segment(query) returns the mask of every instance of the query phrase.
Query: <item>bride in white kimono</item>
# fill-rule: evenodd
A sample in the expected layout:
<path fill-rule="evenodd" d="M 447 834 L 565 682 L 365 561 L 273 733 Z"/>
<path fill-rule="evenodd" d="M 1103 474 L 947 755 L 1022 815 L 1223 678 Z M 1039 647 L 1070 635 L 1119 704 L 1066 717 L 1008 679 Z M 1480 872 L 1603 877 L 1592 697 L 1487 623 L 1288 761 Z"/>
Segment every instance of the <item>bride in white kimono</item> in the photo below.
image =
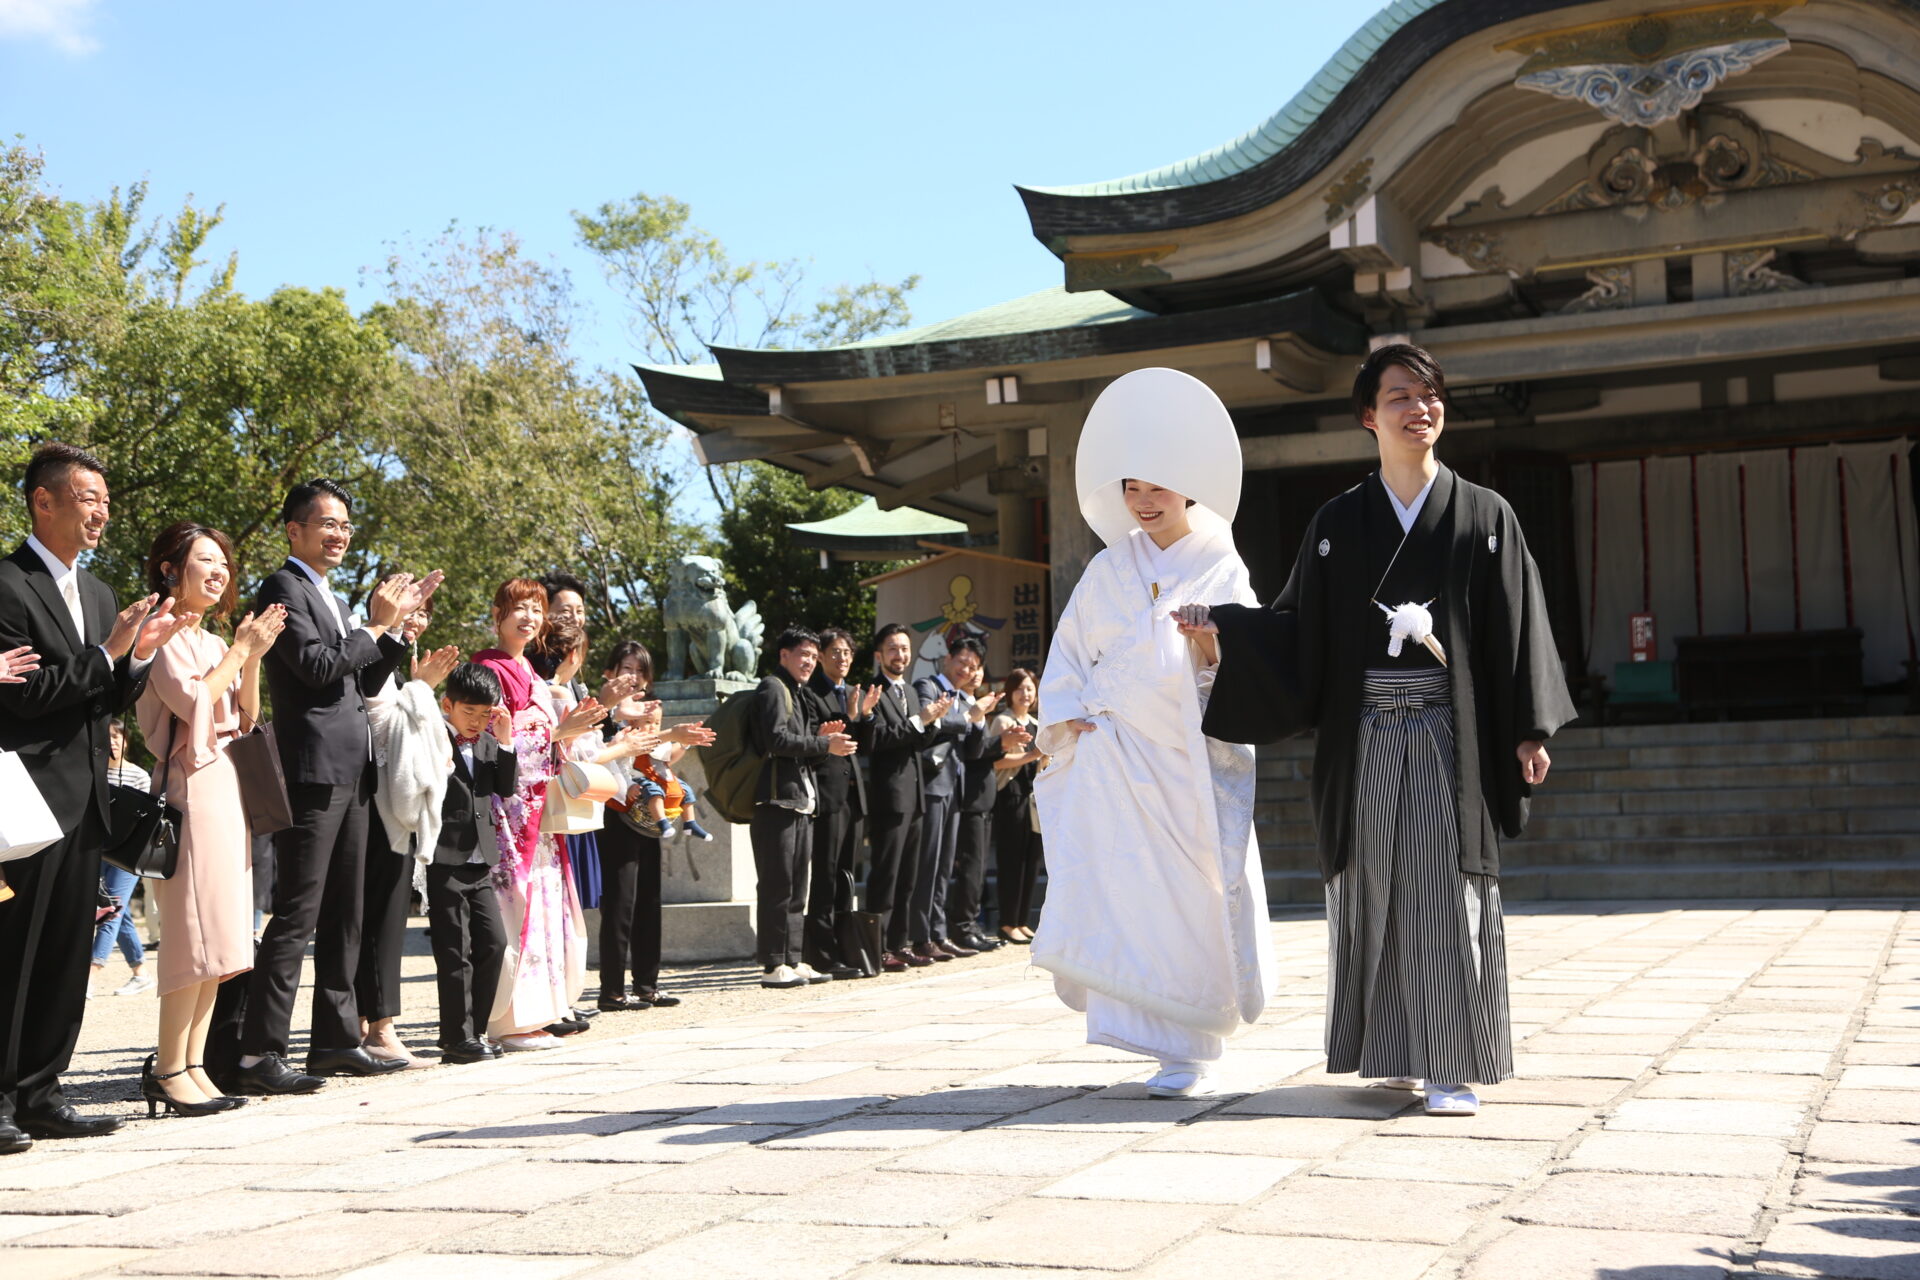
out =
<path fill-rule="evenodd" d="M 1107 546 L 1090 562 L 1059 621 L 1041 681 L 1039 746 L 1052 760 L 1035 782 L 1035 796 L 1048 840 L 1048 896 L 1032 950 L 1033 963 L 1051 972 L 1062 1001 L 1087 1015 L 1088 1041 L 1156 1058 L 1161 1068 L 1146 1084 L 1156 1098 L 1206 1093 L 1226 1036 L 1261 1014 L 1271 989 L 1272 959 L 1262 868 L 1252 826 L 1255 779 L 1253 749 L 1203 737 L 1200 724 L 1215 673 L 1170 617 L 1181 604 L 1255 600 L 1230 533 L 1243 475 L 1238 442 L 1228 412 L 1205 384 L 1176 370 L 1153 368 L 1120 377 L 1095 401 L 1079 442 L 1075 476 L 1082 513 Z"/>

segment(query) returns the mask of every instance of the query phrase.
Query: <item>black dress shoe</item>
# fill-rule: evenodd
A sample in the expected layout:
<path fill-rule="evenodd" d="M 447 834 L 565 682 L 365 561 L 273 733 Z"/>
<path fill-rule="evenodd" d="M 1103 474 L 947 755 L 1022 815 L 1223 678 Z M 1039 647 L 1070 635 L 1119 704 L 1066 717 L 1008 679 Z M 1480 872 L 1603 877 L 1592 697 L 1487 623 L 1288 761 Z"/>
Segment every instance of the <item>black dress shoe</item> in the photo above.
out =
<path fill-rule="evenodd" d="M 492 1060 L 499 1055 L 483 1040 L 477 1037 L 472 1037 L 453 1045 L 442 1045 L 441 1062 L 456 1064 L 470 1064 Z"/>
<path fill-rule="evenodd" d="M 113 1132 L 122 1127 L 123 1118 L 114 1116 L 82 1117 L 69 1103 L 52 1112 L 19 1116 L 16 1123 L 26 1134 L 35 1139 L 74 1138 L 98 1136 Z"/>
<path fill-rule="evenodd" d="M 242 1095 L 290 1095 L 309 1094 L 320 1089 L 325 1082 L 318 1077 L 294 1071 L 280 1054 L 269 1054 L 252 1066 L 237 1066 L 230 1081 L 218 1082 L 224 1091 Z"/>
<path fill-rule="evenodd" d="M 597 999 L 597 1009 L 602 1012 L 635 1011 L 645 1010 L 652 1007 L 651 1002 L 637 995 L 623 995 L 614 997 L 602 996 Z"/>
<path fill-rule="evenodd" d="M 979 952 L 984 952 L 998 949 L 1003 943 L 998 939 L 990 938 L 977 931 L 970 931 L 957 935 L 957 940 L 967 947 Z"/>
<path fill-rule="evenodd" d="M 306 1061 L 306 1072 L 312 1076 L 343 1075 L 362 1076 L 375 1076 L 406 1069 L 408 1063 L 404 1060 L 377 1059 L 360 1047 L 310 1051 Z"/>
<path fill-rule="evenodd" d="M 575 1015 L 561 1019 L 543 1028 L 546 1033 L 558 1037 L 570 1036 L 584 1032 L 590 1028 L 586 1019 Z"/>
<path fill-rule="evenodd" d="M 15 1154 L 25 1152 L 33 1146 L 33 1139 L 25 1132 L 10 1121 L 0 1119 L 0 1154 Z"/>
<path fill-rule="evenodd" d="M 643 1000 L 650 1006 L 663 1008 L 676 1007 L 682 1003 L 682 998 L 656 990 L 636 992 L 636 998 Z"/>

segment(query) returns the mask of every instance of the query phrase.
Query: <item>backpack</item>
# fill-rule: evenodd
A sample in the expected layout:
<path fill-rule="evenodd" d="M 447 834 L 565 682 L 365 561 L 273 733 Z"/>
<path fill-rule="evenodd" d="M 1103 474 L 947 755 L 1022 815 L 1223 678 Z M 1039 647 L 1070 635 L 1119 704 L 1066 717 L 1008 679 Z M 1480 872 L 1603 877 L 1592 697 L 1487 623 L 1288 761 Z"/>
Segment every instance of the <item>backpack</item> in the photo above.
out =
<path fill-rule="evenodd" d="M 754 750 L 749 722 L 752 715 L 755 691 L 746 691 L 729 696 L 706 722 L 716 735 L 714 743 L 696 748 L 707 780 L 700 797 L 728 822 L 743 824 L 752 821 L 759 778 L 765 759 Z M 794 708 L 790 692 L 783 681 L 780 686 L 788 714 Z"/>

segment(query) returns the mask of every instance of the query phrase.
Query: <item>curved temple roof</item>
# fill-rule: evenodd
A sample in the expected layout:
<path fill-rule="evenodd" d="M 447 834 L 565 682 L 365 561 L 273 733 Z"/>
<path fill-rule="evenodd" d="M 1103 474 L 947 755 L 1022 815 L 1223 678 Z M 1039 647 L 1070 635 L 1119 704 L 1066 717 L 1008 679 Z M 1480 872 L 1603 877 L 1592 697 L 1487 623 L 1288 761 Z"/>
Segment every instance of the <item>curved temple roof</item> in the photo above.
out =
<path fill-rule="evenodd" d="M 1522 18 L 1586 4 L 1592 0 L 1393 0 L 1354 34 L 1298 94 L 1265 123 L 1232 142 L 1186 160 L 1119 179 L 1076 186 L 1016 187 L 1026 206 L 1034 235 L 1056 253 L 1064 253 L 1066 236 L 1120 235 L 1194 226 L 1247 213 L 1281 199 L 1323 171 L 1407 80 L 1444 48 L 1472 34 Z"/>
<path fill-rule="evenodd" d="M 1246 171 L 1279 153 L 1300 138 L 1391 36 L 1413 19 L 1447 0 L 1394 0 L 1356 31 L 1297 94 L 1264 123 L 1225 144 L 1177 162 L 1121 178 L 1080 185 L 1019 188 L 1025 192 L 1056 196 L 1103 196 L 1177 189 L 1213 182 Z"/>

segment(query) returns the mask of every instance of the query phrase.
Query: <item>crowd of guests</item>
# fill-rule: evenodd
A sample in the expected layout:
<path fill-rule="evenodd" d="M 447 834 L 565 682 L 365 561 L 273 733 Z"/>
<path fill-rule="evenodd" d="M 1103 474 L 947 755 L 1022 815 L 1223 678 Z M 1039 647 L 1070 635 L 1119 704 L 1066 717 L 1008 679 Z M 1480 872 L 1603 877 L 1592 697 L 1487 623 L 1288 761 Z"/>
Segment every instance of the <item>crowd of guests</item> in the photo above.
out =
<path fill-rule="evenodd" d="M 1031 783 L 1044 758 L 1033 746 L 1038 677 L 1027 669 L 1014 669 L 993 689 L 985 677 L 985 647 L 970 635 L 955 638 L 939 671 L 910 682 L 913 646 L 907 627 L 886 623 L 872 637 L 872 683 L 850 683 L 856 641 L 843 629 L 787 629 L 773 643 L 773 671 L 756 687 L 750 725 L 754 753 L 764 759 L 750 828 L 758 881 L 758 946 L 764 986 L 782 988 L 932 965 L 1031 940 L 1032 899 L 1040 852 Z M 998 937 L 984 932 L 982 903 L 989 850 L 997 852 Z M 865 888 L 855 912 L 853 898 L 863 846 L 868 851 Z"/>
<path fill-rule="evenodd" d="M 502 582 L 490 602 L 494 645 L 470 656 L 425 645 L 441 573 L 384 577 L 357 616 L 328 583 L 353 543 L 352 496 L 330 479 L 295 486 L 280 512 L 289 552 L 242 611 L 232 542 L 223 531 L 185 520 L 163 529 L 146 556 L 146 596 L 123 608 L 79 560 L 99 545 L 111 514 L 107 464 L 78 447 L 48 443 L 34 452 L 22 481 L 32 533 L 0 566 L 0 750 L 15 754 L 63 835 L 47 848 L 0 863 L 0 1154 L 119 1128 L 119 1117 L 79 1113 L 61 1092 L 93 978 L 118 945 L 134 974 L 116 995 L 158 988 L 160 1024 L 139 1084 L 150 1111 L 199 1116 L 243 1106 L 247 1096 L 317 1091 L 327 1076 L 386 1074 L 419 1061 L 397 1034 L 405 931 L 416 898 L 425 903 L 435 965 L 441 1062 L 469 1063 L 557 1045 L 599 1012 L 678 1004 L 660 985 L 663 839 L 712 839 L 699 822 L 699 797 L 675 766 L 716 735 L 701 723 L 664 726 L 649 651 L 634 639 L 613 644 L 590 688 L 586 587 L 565 573 Z M 762 984 L 778 988 L 922 967 L 1029 940 L 1040 845 L 1032 802 L 1037 677 L 1017 669 L 989 689 L 979 642 L 961 637 L 939 673 L 910 683 L 911 634 L 891 624 L 872 637 L 872 682 L 850 683 L 857 642 L 844 630 L 782 632 L 744 723 L 760 769 L 750 829 L 757 871 Z M 171 875 L 135 881 L 130 844 L 147 838 L 128 796 L 163 796 L 178 844 Z M 314 957 L 310 1032 L 302 1065 L 289 1061 L 295 1000 L 308 945 Z M 150 967 L 130 910 L 135 883 L 143 884 L 165 935 Z M 578 1008 L 586 983 L 585 909 L 600 910 L 600 990 L 593 1010 Z M 997 937 L 984 932 L 982 898 L 989 850 L 997 856 Z M 127 759 L 127 716 L 154 760 L 149 773 Z"/>

